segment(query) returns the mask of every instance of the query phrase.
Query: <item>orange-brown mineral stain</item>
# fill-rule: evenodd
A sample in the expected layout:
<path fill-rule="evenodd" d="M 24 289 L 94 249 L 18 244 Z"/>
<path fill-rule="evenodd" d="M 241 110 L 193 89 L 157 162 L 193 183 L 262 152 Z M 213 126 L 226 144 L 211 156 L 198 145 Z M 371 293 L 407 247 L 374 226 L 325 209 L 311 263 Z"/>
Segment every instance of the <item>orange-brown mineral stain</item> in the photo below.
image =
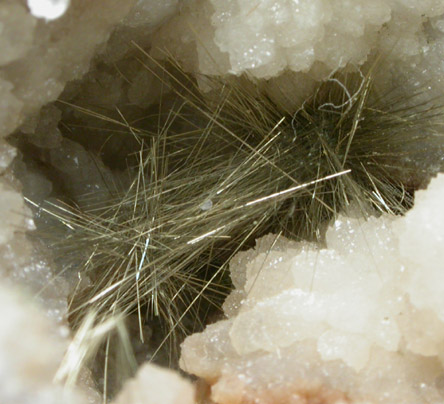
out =
<path fill-rule="evenodd" d="M 290 385 L 286 384 L 283 386 L 276 385 L 269 388 L 251 388 L 234 377 L 232 378 L 225 378 L 211 385 L 201 381 L 198 385 L 199 404 L 353 404 L 353 401 L 345 393 L 316 383 L 296 382 Z"/>

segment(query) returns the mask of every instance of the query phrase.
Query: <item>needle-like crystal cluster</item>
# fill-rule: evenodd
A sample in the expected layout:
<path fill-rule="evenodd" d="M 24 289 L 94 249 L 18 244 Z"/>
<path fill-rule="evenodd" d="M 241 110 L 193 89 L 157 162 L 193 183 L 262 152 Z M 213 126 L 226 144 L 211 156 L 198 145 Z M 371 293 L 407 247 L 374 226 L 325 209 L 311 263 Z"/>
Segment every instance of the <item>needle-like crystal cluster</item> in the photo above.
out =
<path fill-rule="evenodd" d="M 407 116 L 414 117 L 417 105 L 442 104 L 444 44 L 444 6 L 442 0 L 263 0 L 164 0 L 57 0 L 1 0 L 0 8 L 0 277 L 4 285 L 19 284 L 43 306 L 49 320 L 37 314 L 13 292 L 0 289 L 3 321 L 0 332 L 0 401 L 22 403 L 29 399 L 47 404 L 61 401 L 61 390 L 52 380 L 61 351 L 51 352 L 52 347 L 66 346 L 66 337 L 52 339 L 51 329 L 67 325 L 66 310 L 79 279 L 77 271 L 67 271 L 55 279 L 51 259 L 43 259 L 24 234 L 34 226 L 21 193 L 40 203 L 61 189 L 72 198 L 96 189 L 98 195 L 106 195 L 109 169 L 93 152 L 104 147 L 119 152 L 125 145 L 107 139 L 106 125 L 74 111 L 77 122 L 69 127 L 69 139 L 62 118 L 67 109 L 53 102 L 63 93 L 63 99 L 95 111 L 116 112 L 120 123 L 138 120 L 165 95 L 165 89 L 140 60 L 140 47 L 155 57 L 173 57 L 207 89 L 199 74 L 222 75 L 233 74 L 267 79 L 267 97 L 295 112 L 324 78 L 332 79 L 340 68 L 357 73 L 368 60 L 379 59 L 380 67 L 374 87 L 383 94 L 390 87 L 419 97 L 405 97 Z M 341 402 L 365 400 L 386 403 L 441 403 L 444 383 L 442 373 L 443 325 L 440 260 L 442 237 L 439 221 L 442 196 L 436 181 L 427 192 L 418 194 L 418 206 L 404 218 L 355 219 L 342 217 L 327 233 L 327 247 L 292 243 L 272 235 L 258 242 L 257 251 L 238 256 L 243 264 L 232 263 L 234 290 L 225 304 L 228 321 L 211 326 L 204 336 L 192 337 L 185 345 L 183 365 L 213 384 L 213 398 L 220 402 L 278 401 L 311 402 Z M 140 389 L 141 394 L 122 396 L 124 401 L 148 399 L 144 381 L 147 371 L 129 389 Z M 414 183 L 429 161 L 430 151 L 421 148 L 414 151 L 423 158 L 409 184 Z M 203 215 L 212 211 L 216 201 L 203 198 L 195 205 Z M 14 131 L 23 147 L 20 152 L 4 140 Z M 430 195 L 427 209 L 420 208 L 425 195 Z M 32 159 L 47 156 L 43 166 Z M 219 346 L 209 342 L 207 336 L 221 342 Z M 409 125 L 408 134 L 415 133 L 415 125 Z M 174 377 L 162 383 L 175 385 Z M 43 364 L 42 356 L 54 358 Z M 439 171 L 439 162 L 429 170 Z M 89 402 L 98 399 L 94 391 Z"/>

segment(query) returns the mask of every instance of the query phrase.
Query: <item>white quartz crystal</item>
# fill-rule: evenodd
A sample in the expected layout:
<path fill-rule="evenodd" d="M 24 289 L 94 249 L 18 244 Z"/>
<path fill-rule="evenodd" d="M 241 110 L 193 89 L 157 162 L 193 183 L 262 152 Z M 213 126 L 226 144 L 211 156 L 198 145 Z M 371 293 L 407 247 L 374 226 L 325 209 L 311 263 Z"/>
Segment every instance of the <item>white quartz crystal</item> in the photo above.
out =
<path fill-rule="evenodd" d="M 182 377 L 175 371 L 161 368 L 151 364 L 145 364 L 139 370 L 135 378 L 127 382 L 118 396 L 112 404 L 195 404 L 195 395 L 194 388 L 190 382 Z"/>
<path fill-rule="evenodd" d="M 0 245 L 4 244 L 12 239 L 13 239 L 15 232 L 22 232 L 35 229 L 30 212 L 26 210 L 22 195 L 15 190 L 0 181 L 0 210 L 1 214 L 0 219 Z"/>
<path fill-rule="evenodd" d="M 235 290 L 225 303 L 224 309 L 228 319 L 209 326 L 203 333 L 191 336 L 183 344 L 181 363 L 182 368 L 205 379 L 212 385 L 213 400 L 220 404 L 231 402 L 235 384 L 239 401 L 256 398 L 260 403 L 268 403 L 264 395 L 296 394 L 303 398 L 308 383 L 314 391 L 323 388 L 342 393 L 355 403 L 364 400 L 373 403 L 437 403 L 443 401 L 444 294 L 443 269 L 444 216 L 442 208 L 444 197 L 444 174 L 431 181 L 428 191 L 417 191 L 415 207 L 404 217 L 375 216 L 368 220 L 340 217 L 328 228 L 325 247 L 307 243 L 296 243 L 271 235 L 258 242 L 255 250 L 239 253 L 230 264 Z"/>
<path fill-rule="evenodd" d="M 2 324 L 0 328 L 0 402 L 7 404 L 25 404 L 29 403 L 40 404 L 84 404 L 89 403 L 94 404 L 99 402 L 97 393 L 89 396 L 89 401 L 81 392 L 71 391 L 54 383 L 53 379 L 64 353 L 67 341 L 60 333 L 59 327 L 38 310 L 35 303 L 30 301 L 13 288 L 0 285 L 0 315 L 2 319 Z"/>
<path fill-rule="evenodd" d="M 43 18 L 47 20 L 53 20 L 61 17 L 65 13 L 68 8 L 70 4 L 70 0 L 28 0 L 28 6 L 31 12 L 35 17 L 39 18 Z"/>
<path fill-rule="evenodd" d="M 334 70 L 349 64 L 361 65 L 374 50 L 388 51 L 400 59 L 422 54 L 428 42 L 423 24 L 427 18 L 441 16 L 444 12 L 444 3 L 439 0 L 372 0 L 266 0 L 262 1 L 248 0 L 192 0 L 183 4 L 182 11 L 160 30 L 154 43 L 158 48 L 167 48 L 191 68 L 209 74 L 241 73 L 247 71 L 255 77 L 272 77 L 287 69 L 298 72 L 310 72 L 317 75 Z"/>

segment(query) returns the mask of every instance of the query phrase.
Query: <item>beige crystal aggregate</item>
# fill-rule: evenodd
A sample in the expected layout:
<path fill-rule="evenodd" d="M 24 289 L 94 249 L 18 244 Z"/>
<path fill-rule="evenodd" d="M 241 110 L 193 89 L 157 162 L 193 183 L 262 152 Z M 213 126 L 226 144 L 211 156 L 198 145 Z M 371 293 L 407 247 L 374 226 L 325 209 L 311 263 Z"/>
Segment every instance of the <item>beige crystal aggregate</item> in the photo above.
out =
<path fill-rule="evenodd" d="M 60 148 L 67 154 L 73 153 L 71 162 L 87 160 L 87 153 L 76 144 L 62 139 L 57 127 L 61 114 L 55 106 L 43 107 L 59 96 L 68 81 L 79 79 L 89 70 L 92 59 L 109 38 L 113 30 L 131 10 L 136 1 L 94 1 L 74 0 L 64 15 L 51 21 L 40 19 L 35 7 L 43 7 L 45 2 L 32 2 L 34 16 L 22 0 L 5 0 L 0 3 L 0 253 L 0 309 L 3 320 L 0 329 L 0 402 L 7 404 L 42 403 L 93 403 L 101 401 L 98 392 L 90 387 L 89 375 L 83 374 L 80 383 L 84 392 L 69 392 L 52 381 L 69 341 L 69 331 L 66 326 L 67 297 L 73 285 L 65 279 L 54 275 L 52 263 L 24 234 L 34 228 L 31 211 L 25 205 L 22 190 L 39 202 L 49 196 L 52 186 L 49 181 L 26 167 L 19 159 L 14 162 L 14 171 L 21 174 L 22 184 L 13 176 L 11 163 L 16 156 L 20 156 L 16 149 L 5 142 L 4 138 L 22 125 L 22 129 L 36 146 L 49 149 Z M 165 18 L 166 14 L 158 4 L 159 15 L 150 14 L 146 2 L 139 1 L 135 11 L 140 18 L 149 14 L 154 26 L 157 18 Z M 77 174 L 78 181 L 71 185 L 80 188 L 85 187 L 85 180 Z M 66 162 L 59 162 L 61 169 L 68 169 Z M 125 22 L 130 25 L 132 16 Z M 21 294 L 34 298 L 24 298 Z"/>
<path fill-rule="evenodd" d="M 31 114 L 37 113 L 42 106 L 55 100 L 60 94 L 68 81 L 81 78 L 87 71 L 98 46 L 106 42 L 113 28 L 132 7 L 134 0 L 120 1 L 114 0 L 103 2 L 73 1 L 72 5 L 62 17 L 50 22 L 34 17 L 20 0 L 4 0 L 0 5 L 0 46 L 2 50 L 0 57 L 0 107 L 0 136 L 8 135 Z"/>
<path fill-rule="evenodd" d="M 230 262 L 230 270 L 236 289 L 227 300 L 224 307 L 227 319 L 207 327 L 206 331 L 187 338 L 182 347 L 181 365 L 183 369 L 205 379 L 212 385 L 212 400 L 221 404 L 236 402 L 274 403 L 283 391 L 303 398 L 307 382 L 311 389 L 326 389 L 341 393 L 353 402 L 367 401 L 373 403 L 439 403 L 444 401 L 444 359 L 442 354 L 444 345 L 444 284 L 442 275 L 444 256 L 444 216 L 442 208 L 444 197 L 444 174 L 431 181 L 427 191 L 418 191 L 414 208 L 404 217 L 373 217 L 368 220 L 340 217 L 327 230 L 325 248 L 309 243 L 297 243 L 271 235 L 259 240 L 255 250 L 240 253 Z"/>

